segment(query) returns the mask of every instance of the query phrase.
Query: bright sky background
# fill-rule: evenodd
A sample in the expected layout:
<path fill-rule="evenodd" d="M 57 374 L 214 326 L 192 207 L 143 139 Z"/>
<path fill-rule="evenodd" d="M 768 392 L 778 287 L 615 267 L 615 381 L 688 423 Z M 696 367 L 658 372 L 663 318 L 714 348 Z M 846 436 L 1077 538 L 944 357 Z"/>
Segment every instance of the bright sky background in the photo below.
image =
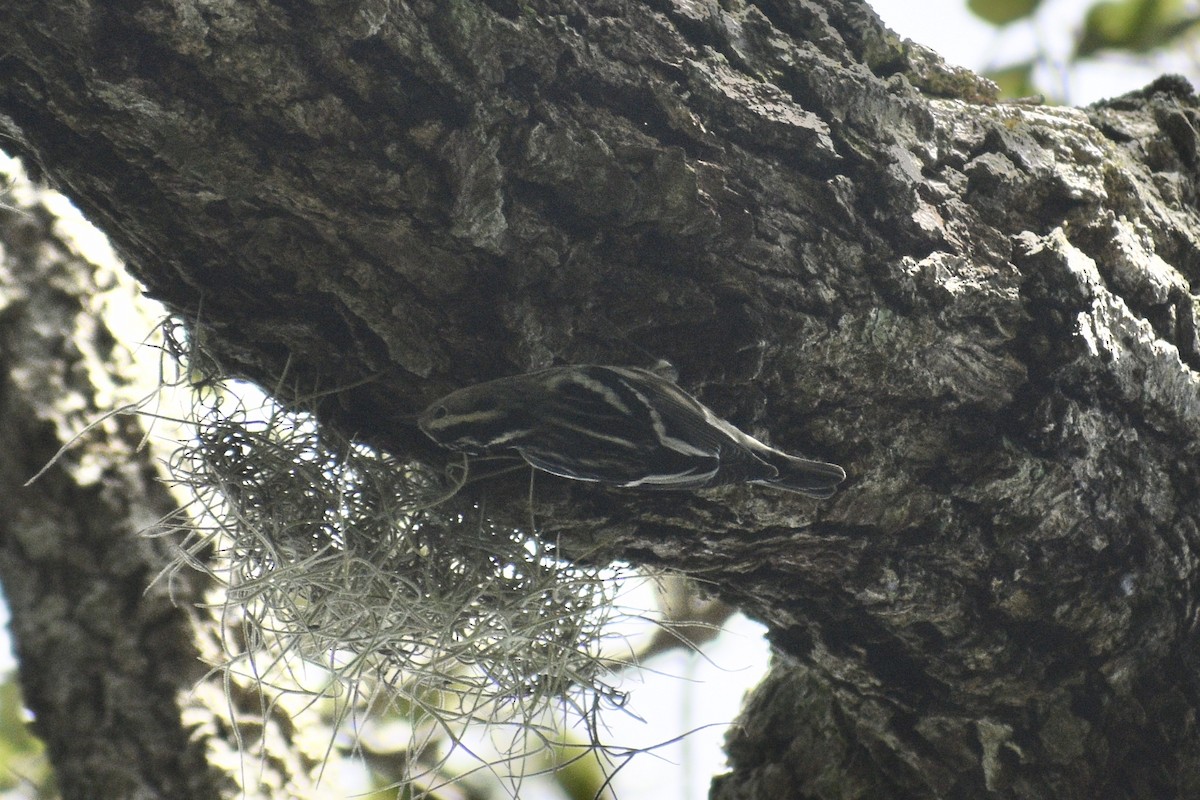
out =
<path fill-rule="evenodd" d="M 996 30 L 967 11 L 966 0 L 875 0 L 871 4 L 887 25 L 899 34 L 932 48 L 949 62 L 979 71 L 1029 59 L 1040 51 L 1048 53 L 1059 66 L 1037 73 L 1038 84 L 1048 91 L 1054 90 L 1072 105 L 1084 105 L 1140 88 L 1164 73 L 1174 72 L 1186 75 L 1196 82 L 1198 51 L 1165 53 L 1153 56 L 1148 63 L 1125 56 L 1108 56 L 1101 62 L 1077 67 L 1069 77 L 1063 66 L 1071 51 L 1074 37 L 1092 0 L 1044 0 L 1034 20 L 1012 24 L 998 36 Z M 1200 11 L 1200 2 L 1190 2 L 1189 7 Z"/>
<path fill-rule="evenodd" d="M 609 741 L 629 745 L 647 745 L 669 739 L 696 727 L 718 724 L 687 737 L 682 743 L 636 759 L 617 777 L 618 796 L 624 800 L 702 800 L 707 797 L 709 779 L 722 770 L 724 725 L 735 717 L 745 693 L 765 671 L 768 654 L 761 627 L 740 617 L 730 624 L 733 631 L 708 647 L 708 661 L 675 653 L 652 664 L 663 675 L 647 677 L 644 685 L 632 687 L 632 712 L 655 722 L 653 726 L 619 714 L 612 716 Z M 1022 60 L 1041 50 L 1063 61 L 1069 52 L 1072 32 L 1081 22 L 1088 0 L 1047 0 L 1034 23 L 1018 23 L 1001 35 L 966 11 L 965 0 L 875 0 L 874 7 L 892 29 L 941 53 L 950 62 L 978 70 Z M 1081 105 L 1139 88 L 1165 72 L 1178 72 L 1194 78 L 1198 73 L 1194 52 L 1158 56 L 1149 65 L 1118 56 L 1067 75 L 1061 66 L 1038 76 L 1040 86 L 1053 87 L 1072 104 Z M 7 635 L 7 608 L 0 606 L 0 670 L 13 667 Z"/>

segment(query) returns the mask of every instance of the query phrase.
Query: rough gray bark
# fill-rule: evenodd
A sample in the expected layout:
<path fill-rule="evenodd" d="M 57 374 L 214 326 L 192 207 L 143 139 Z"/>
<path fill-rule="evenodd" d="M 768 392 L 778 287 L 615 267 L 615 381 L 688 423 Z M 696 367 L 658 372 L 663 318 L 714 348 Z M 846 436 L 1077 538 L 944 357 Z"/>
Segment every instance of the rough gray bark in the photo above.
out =
<path fill-rule="evenodd" d="M 83 434 L 70 451 L 30 486 L 25 485 L 81 427 L 103 416 L 121 386 L 131 381 L 129 360 L 110 329 L 97 319 L 98 293 L 111 287 L 112 275 L 76 256 L 53 228 L 54 216 L 37 202 L 13 206 L 6 195 L 0 213 L 0 410 L 0 581 L 12 615 L 11 626 L 26 704 L 35 711 L 34 730 L 46 742 L 63 798 L 132 798 L 174 800 L 218 797 L 222 778 L 206 764 L 205 743 L 180 721 L 184 697 L 208 669 L 199 661 L 189 609 L 202 599 L 196 575 L 181 575 L 171 596 L 165 583 L 149 584 L 172 557 L 166 541 L 136 535 L 177 506 L 158 476 L 151 453 L 137 448 L 144 432 L 135 417 L 117 416 Z"/>
<path fill-rule="evenodd" d="M 780 658 L 729 742 L 733 768 L 714 785 L 714 797 L 1181 797 L 1200 789 L 1197 665 L 1197 336 L 1196 98 L 1179 79 L 1086 111 L 992 104 L 978 83 L 893 40 L 864 5 L 851 2 L 464 2 L 55 4 L 9 0 L 0 13 L 0 126 L 11 148 L 65 189 L 111 237 L 150 291 L 199 324 L 226 364 L 272 387 L 286 366 L 300 392 L 346 385 L 321 409 L 327 421 L 402 455 L 436 459 L 409 416 L 449 388 L 554 362 L 640 363 L 666 356 L 710 406 L 779 446 L 845 464 L 852 477 L 834 501 L 816 504 L 764 490 L 734 489 L 687 495 L 622 492 L 541 480 L 537 511 L 548 532 L 601 544 L 609 556 L 700 573 L 719 595 L 767 623 Z"/>

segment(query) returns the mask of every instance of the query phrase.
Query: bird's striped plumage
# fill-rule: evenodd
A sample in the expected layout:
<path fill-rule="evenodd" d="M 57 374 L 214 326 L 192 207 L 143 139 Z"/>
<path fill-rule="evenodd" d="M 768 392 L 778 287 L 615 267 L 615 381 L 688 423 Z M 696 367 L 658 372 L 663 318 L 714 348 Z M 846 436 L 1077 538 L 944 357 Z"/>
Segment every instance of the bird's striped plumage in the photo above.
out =
<path fill-rule="evenodd" d="M 645 369 L 577 364 L 508 377 L 460 389 L 432 404 L 418 419 L 423 432 L 448 449 L 487 454 L 512 449 L 534 467 L 563 477 L 627 487 L 690 489 L 745 482 L 769 485 L 818 497 L 829 497 L 846 474 L 836 465 L 794 457 L 761 443 L 722 419 L 678 386 Z"/>

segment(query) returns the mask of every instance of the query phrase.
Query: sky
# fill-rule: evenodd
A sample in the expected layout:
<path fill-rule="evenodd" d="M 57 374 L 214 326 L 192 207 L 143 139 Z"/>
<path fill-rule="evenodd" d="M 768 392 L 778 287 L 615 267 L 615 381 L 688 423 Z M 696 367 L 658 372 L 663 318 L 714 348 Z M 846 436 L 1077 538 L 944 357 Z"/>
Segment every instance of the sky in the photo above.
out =
<path fill-rule="evenodd" d="M 1064 98 L 1070 105 L 1084 105 L 1142 87 L 1163 73 L 1175 72 L 1187 75 L 1195 82 L 1200 51 L 1163 53 L 1150 57 L 1148 64 L 1126 56 L 1109 56 L 1097 62 L 1078 66 L 1069 72 L 1062 67 L 1071 51 L 1075 32 L 1081 28 L 1085 12 L 1096 0 L 1043 0 L 1034 20 L 1016 23 L 1001 32 L 971 14 L 964 0 L 875 0 L 871 4 L 886 24 L 899 34 L 932 48 L 951 63 L 978 71 L 1022 61 L 1041 51 L 1049 54 L 1057 66 L 1050 66 L 1038 72 L 1038 85 Z M 1200 11 L 1200 2 L 1190 2 L 1186 4 L 1195 12 Z"/>

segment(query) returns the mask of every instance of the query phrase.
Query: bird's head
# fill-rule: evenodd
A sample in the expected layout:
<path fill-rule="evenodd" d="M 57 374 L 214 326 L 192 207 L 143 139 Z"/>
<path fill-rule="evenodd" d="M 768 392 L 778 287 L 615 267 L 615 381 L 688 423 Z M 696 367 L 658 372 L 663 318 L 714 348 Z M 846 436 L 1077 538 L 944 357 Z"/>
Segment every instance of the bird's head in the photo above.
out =
<path fill-rule="evenodd" d="M 507 378 L 460 389 L 439 399 L 423 411 L 418 418 L 418 425 L 423 432 L 438 444 L 448 449 L 472 453 L 481 453 L 492 449 L 515 446 L 522 437 L 528 433 L 528 415 L 523 413 L 520 392 L 517 386 L 506 383 Z"/>

